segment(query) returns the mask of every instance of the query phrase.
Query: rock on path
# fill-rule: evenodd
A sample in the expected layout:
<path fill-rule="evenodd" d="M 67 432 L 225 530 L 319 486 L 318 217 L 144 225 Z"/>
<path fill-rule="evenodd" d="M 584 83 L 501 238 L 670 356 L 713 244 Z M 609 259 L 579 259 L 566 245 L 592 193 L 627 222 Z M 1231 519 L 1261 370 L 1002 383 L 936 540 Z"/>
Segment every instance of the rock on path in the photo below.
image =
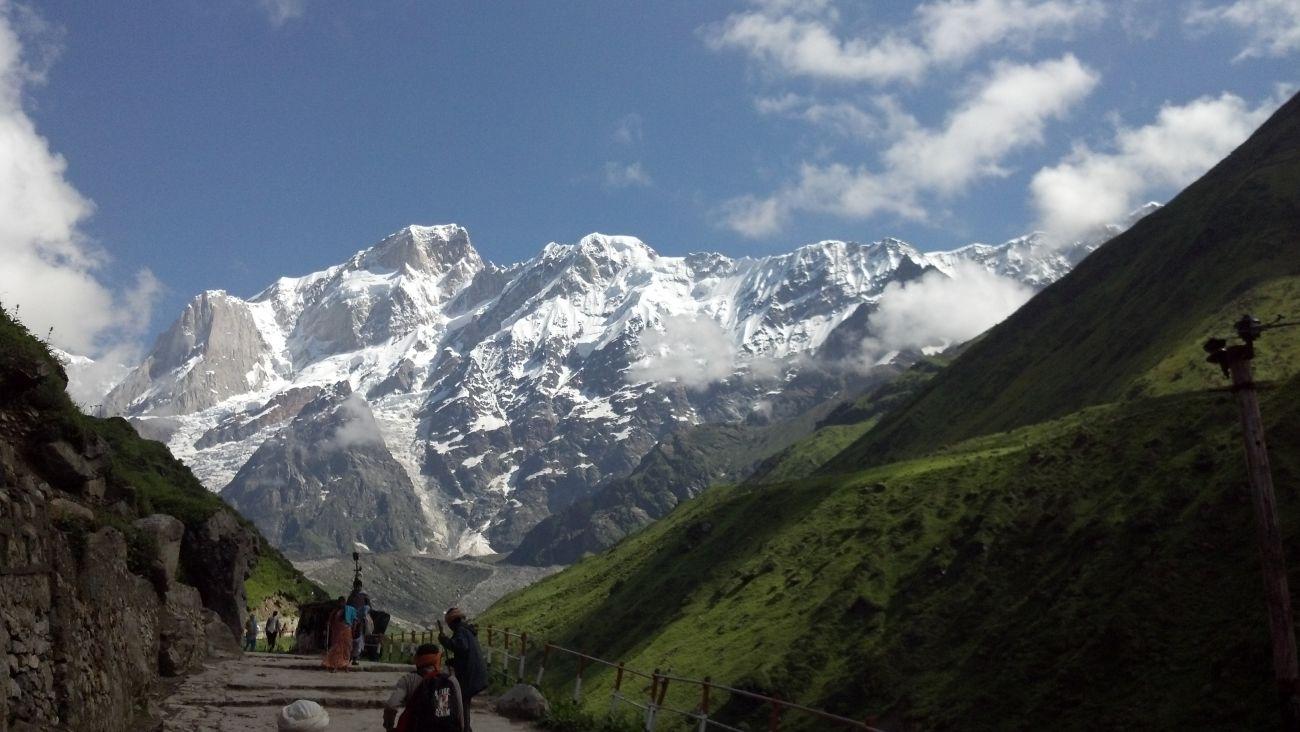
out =
<path fill-rule="evenodd" d="M 318 656 L 250 653 L 239 657 L 211 660 L 202 672 L 188 677 L 161 702 L 163 722 L 161 729 L 170 732 L 254 732 L 275 730 L 279 709 L 298 699 L 310 699 L 325 706 L 331 720 L 328 730 L 342 732 L 382 730 L 382 705 L 395 681 L 408 667 L 391 664 L 364 663 L 345 672 L 330 673 L 320 668 Z M 474 732 L 525 732 L 536 728 L 525 723 L 509 721 L 489 711 L 486 699 L 476 698 L 472 718 Z"/>

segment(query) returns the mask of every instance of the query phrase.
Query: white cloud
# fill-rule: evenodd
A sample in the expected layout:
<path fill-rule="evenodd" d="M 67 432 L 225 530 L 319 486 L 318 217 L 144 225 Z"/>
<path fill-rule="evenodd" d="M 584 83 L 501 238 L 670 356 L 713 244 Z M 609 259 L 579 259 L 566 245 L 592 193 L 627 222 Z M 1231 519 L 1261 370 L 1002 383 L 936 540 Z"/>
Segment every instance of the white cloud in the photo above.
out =
<path fill-rule="evenodd" d="M 911 42 L 890 35 L 871 43 L 860 39 L 841 39 L 822 20 L 770 15 L 765 12 L 735 13 L 705 35 L 713 49 L 740 49 L 779 73 L 833 80 L 885 82 L 901 80 L 915 81 L 923 74 L 928 62 L 923 51 Z"/>
<path fill-rule="evenodd" d="M 632 145 L 640 143 L 643 137 L 643 121 L 641 115 L 631 112 L 620 119 L 613 134 L 613 139 L 617 142 L 624 145 Z"/>
<path fill-rule="evenodd" d="M 676 315 L 663 318 L 660 330 L 648 328 L 642 332 L 639 345 L 641 358 L 632 364 L 628 372 L 628 380 L 633 383 L 644 382 L 678 382 L 690 389 L 701 389 L 731 376 L 735 367 L 736 351 L 727 334 L 719 324 L 709 318 Z"/>
<path fill-rule="evenodd" d="M 845 101 L 824 102 L 798 94 L 788 93 L 780 96 L 760 97 L 755 100 L 755 109 L 762 114 L 791 117 L 851 140 L 866 142 L 885 133 L 888 116 L 873 114 L 852 103 Z M 878 105 L 886 104 L 887 100 L 877 100 Z"/>
<path fill-rule="evenodd" d="M 1249 37 L 1247 45 L 1236 58 L 1240 60 L 1245 58 L 1270 56 L 1281 57 L 1300 50 L 1300 3 L 1295 0 L 1238 0 L 1229 3 L 1210 6 L 1200 4 L 1195 5 L 1187 17 L 1188 25 L 1208 30 L 1226 25 L 1235 27 L 1246 32 Z"/>
<path fill-rule="evenodd" d="M 652 185 L 653 181 L 640 162 L 624 163 L 610 161 L 605 164 L 604 173 L 604 186 L 611 188 L 648 187 Z"/>
<path fill-rule="evenodd" d="M 303 16 L 306 10 L 307 0 L 258 0 L 259 6 L 267 16 L 273 26 L 280 27 L 289 21 Z"/>
<path fill-rule="evenodd" d="M 1273 98 L 1253 108 L 1239 97 L 1228 93 L 1215 97 L 1203 97 L 1182 105 L 1167 104 L 1160 109 L 1155 121 L 1143 127 L 1118 129 L 1108 151 L 1097 151 L 1081 143 L 1057 165 L 1039 170 L 1031 182 L 1031 194 L 1043 228 L 1061 240 L 1070 240 L 1094 226 L 1117 221 L 1153 193 L 1186 186 L 1233 150 L 1279 106 L 1280 101 Z"/>
<path fill-rule="evenodd" d="M 1005 43 L 1025 45 L 1041 37 L 1067 37 L 1077 28 L 1098 22 L 1105 16 L 1106 8 L 1099 0 L 1048 0 L 1040 2 L 1025 0 L 949 0 L 924 4 L 915 10 L 919 24 L 923 29 L 923 44 L 931 58 L 938 62 L 952 63 L 966 60 L 985 48 Z"/>
<path fill-rule="evenodd" d="M 942 0 L 917 6 L 913 23 L 905 29 L 889 29 L 874 38 L 847 38 L 837 35 L 837 15 L 827 3 L 762 2 L 752 11 L 733 14 L 720 23 L 703 29 L 706 42 L 714 50 L 741 50 L 775 74 L 847 82 L 916 82 L 935 65 L 957 66 L 989 47 L 1012 44 L 1024 46 L 1043 36 L 1067 36 L 1077 28 L 1100 20 L 1106 12 L 1102 3 L 1096 0 Z"/>
<path fill-rule="evenodd" d="M 0 300 L 37 334 L 44 335 L 53 326 L 53 342 L 73 352 L 92 355 L 121 350 L 122 344 L 137 340 L 148 323 L 147 314 L 160 287 L 148 269 L 139 271 L 132 286 L 116 294 L 98 280 L 97 273 L 109 261 L 106 253 L 89 241 L 80 227 L 95 207 L 66 180 L 66 159 L 51 150 L 48 141 L 40 135 L 24 107 L 25 89 L 41 81 L 56 52 L 43 42 L 51 29 L 30 11 L 0 0 L 0 262 Z"/>
<path fill-rule="evenodd" d="M 885 127 L 894 138 L 882 155 L 884 166 L 879 170 L 838 164 L 802 166 L 798 181 L 765 198 L 744 196 L 725 203 L 720 211 L 725 226 L 752 238 L 776 233 L 794 211 L 807 211 L 860 219 L 884 212 L 917 219 L 926 217 L 922 199 L 928 195 L 953 196 L 981 178 L 1005 175 L 1004 158 L 1017 150 L 1041 143 L 1046 122 L 1061 117 L 1095 88 L 1099 77 L 1070 54 L 1058 59 L 1032 64 L 997 64 L 992 72 L 947 119 L 943 127 L 929 130 L 897 109 L 889 113 L 893 120 Z"/>
<path fill-rule="evenodd" d="M 959 262 L 951 278 L 937 271 L 928 272 L 920 278 L 906 283 L 890 283 L 882 294 L 876 310 L 868 317 L 868 326 L 872 336 L 864 341 L 861 348 L 862 365 L 868 369 L 891 352 L 945 347 L 967 341 L 1003 320 L 1031 298 L 1033 289 L 1015 280 L 997 275 L 974 263 Z"/>
<path fill-rule="evenodd" d="M 325 448 L 342 451 L 356 445 L 366 445 L 383 444 L 383 439 L 377 424 L 369 407 L 365 400 L 354 392 L 339 404 L 337 411 L 345 420 L 335 431 L 331 439 L 326 443 Z"/>
<path fill-rule="evenodd" d="M 1000 160 L 1014 149 L 1041 144 L 1046 121 L 1061 117 L 1095 88 L 1099 78 L 1071 54 L 1060 59 L 1031 65 L 1000 64 L 975 95 L 951 115 L 944 129 L 936 131 L 919 128 L 909 131 L 886 151 L 885 158 L 890 168 L 906 176 L 913 187 L 951 194 L 964 188 L 977 177 L 1005 175 Z"/>

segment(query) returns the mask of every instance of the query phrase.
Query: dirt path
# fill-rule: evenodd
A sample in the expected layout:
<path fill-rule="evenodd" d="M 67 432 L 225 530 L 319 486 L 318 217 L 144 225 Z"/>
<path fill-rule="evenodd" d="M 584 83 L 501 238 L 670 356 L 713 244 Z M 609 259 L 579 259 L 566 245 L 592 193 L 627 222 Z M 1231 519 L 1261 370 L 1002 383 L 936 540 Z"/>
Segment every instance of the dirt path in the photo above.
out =
<path fill-rule="evenodd" d="M 239 657 L 210 661 L 203 672 L 186 678 L 176 690 L 162 701 L 163 730 L 179 732 L 255 732 L 275 730 L 280 708 L 298 699 L 310 699 L 325 706 L 331 718 L 329 730 L 342 732 L 382 730 L 382 704 L 398 676 L 408 669 L 403 665 L 365 663 L 348 672 L 330 673 L 320 669 L 318 657 L 277 654 L 250 653 Z M 509 721 L 489 711 L 486 699 L 475 699 L 472 721 L 475 732 L 525 732 L 536 728 L 524 723 Z"/>

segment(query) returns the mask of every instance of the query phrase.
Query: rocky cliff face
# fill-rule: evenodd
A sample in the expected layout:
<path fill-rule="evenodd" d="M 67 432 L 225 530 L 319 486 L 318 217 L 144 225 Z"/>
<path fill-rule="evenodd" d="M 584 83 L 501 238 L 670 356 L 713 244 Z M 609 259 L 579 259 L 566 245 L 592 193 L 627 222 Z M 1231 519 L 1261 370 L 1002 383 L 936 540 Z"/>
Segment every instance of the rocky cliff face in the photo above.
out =
<path fill-rule="evenodd" d="M 149 498 L 123 478 L 117 446 L 96 432 L 101 422 L 77 414 L 65 394 L 66 376 L 48 353 L 0 310 L 0 528 L 0 662 L 5 680 L 0 698 L 0 729 L 134 730 L 146 723 L 148 700 L 161 678 L 193 671 L 209 653 L 237 649 L 235 637 L 244 607 L 243 582 L 259 545 L 257 535 L 225 508 L 206 516 L 190 515 L 191 527 L 172 515 L 148 512 Z M 192 496 L 195 505 L 212 506 L 211 495 Z M 203 583 L 201 590 L 180 580 Z"/>
<path fill-rule="evenodd" d="M 256 524 L 265 536 L 291 556 L 345 555 L 355 549 L 378 552 L 411 551 L 421 545 L 426 528 L 416 493 L 407 473 L 388 451 L 376 421 L 365 401 L 352 393 L 346 380 L 323 390 L 299 411 L 291 423 L 261 445 L 223 492 L 224 497 Z"/>
<path fill-rule="evenodd" d="M 737 259 L 709 253 L 664 257 L 636 238 L 591 234 L 575 244 L 547 244 L 535 258 L 505 268 L 482 261 L 461 226 L 404 228 L 339 265 L 304 277 L 282 279 L 247 301 L 221 293 L 202 294 L 159 341 L 150 357 L 110 394 L 104 404 L 169 445 L 212 490 L 226 489 L 226 495 L 299 556 L 330 554 L 372 541 L 457 556 L 508 551 L 537 523 L 611 480 L 627 476 L 661 438 L 683 425 L 743 422 L 757 411 L 771 419 L 790 417 L 864 382 L 842 363 L 869 333 L 869 315 L 888 286 L 937 271 L 956 278 L 970 262 L 1037 288 L 1054 280 L 1114 231 L 1055 249 L 1039 236 L 925 254 L 902 241 L 818 242 L 779 256 Z M 381 440 L 337 450 L 307 449 L 329 435 L 317 416 L 297 418 L 322 390 L 346 381 L 355 407 L 374 416 Z M 404 511 L 347 515 L 358 526 L 351 532 L 331 514 L 345 494 L 347 502 L 371 512 L 398 500 Z M 408 486 L 418 500 L 418 515 L 406 513 Z M 308 511 L 307 527 L 296 526 L 298 508 Z M 214 343 L 212 322 L 220 318 L 223 336 Z"/>

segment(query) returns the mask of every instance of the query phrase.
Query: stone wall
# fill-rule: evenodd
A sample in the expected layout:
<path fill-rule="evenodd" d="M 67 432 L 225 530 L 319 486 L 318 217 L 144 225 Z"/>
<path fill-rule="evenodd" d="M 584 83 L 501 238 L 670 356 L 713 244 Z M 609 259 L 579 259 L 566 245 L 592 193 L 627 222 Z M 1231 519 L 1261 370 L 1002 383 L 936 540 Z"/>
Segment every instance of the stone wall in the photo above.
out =
<path fill-rule="evenodd" d="M 211 539 L 195 539 L 201 549 L 214 541 L 221 551 L 211 551 L 207 558 L 190 558 L 210 578 L 220 578 L 221 615 L 205 607 L 200 591 L 177 580 L 177 565 L 185 563 L 186 528 L 173 517 L 158 514 L 133 522 L 118 509 L 119 523 L 132 532 L 152 535 L 159 548 L 151 566 L 131 572 L 127 539 L 121 531 L 95 519 L 116 509 L 103 505 L 103 494 L 54 490 L 20 452 L 0 436 L 0 658 L 7 667 L 0 693 L 0 731 L 39 729 L 101 730 L 111 732 L 149 728 L 149 700 L 162 676 L 175 676 L 197 669 L 213 648 L 235 649 L 233 626 L 238 624 L 243 579 L 255 555 L 256 539 L 239 539 L 227 520 L 216 520 Z M 102 484 L 93 476 L 78 476 L 79 486 L 97 487 Z"/>

